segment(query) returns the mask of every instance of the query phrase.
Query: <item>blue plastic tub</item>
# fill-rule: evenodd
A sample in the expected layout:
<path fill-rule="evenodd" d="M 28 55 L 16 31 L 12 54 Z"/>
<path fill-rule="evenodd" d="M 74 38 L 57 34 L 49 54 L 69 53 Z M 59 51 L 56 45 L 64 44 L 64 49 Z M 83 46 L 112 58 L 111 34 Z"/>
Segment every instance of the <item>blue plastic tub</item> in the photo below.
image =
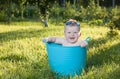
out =
<path fill-rule="evenodd" d="M 83 69 L 84 70 L 86 66 L 86 59 L 87 49 L 85 48 L 83 48 L 79 46 L 72 46 L 68 47 L 60 45 L 61 44 L 51 43 L 46 43 L 47 50 L 48 54 L 48 58 L 50 66 L 53 72 L 57 73 L 62 76 L 68 76 L 68 75 L 72 76 L 77 75 L 81 75 Z"/>

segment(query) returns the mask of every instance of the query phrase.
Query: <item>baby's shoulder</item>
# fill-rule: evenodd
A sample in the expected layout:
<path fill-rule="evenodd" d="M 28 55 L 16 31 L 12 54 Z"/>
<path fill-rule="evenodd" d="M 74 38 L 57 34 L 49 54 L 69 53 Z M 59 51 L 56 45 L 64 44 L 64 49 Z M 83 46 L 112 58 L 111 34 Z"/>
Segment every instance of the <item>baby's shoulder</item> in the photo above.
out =
<path fill-rule="evenodd" d="M 76 42 L 79 43 L 84 42 L 84 40 L 80 39 Z"/>
<path fill-rule="evenodd" d="M 81 45 L 81 44 L 87 42 L 84 40 L 80 39 L 80 41 L 79 39 L 77 43 Z"/>

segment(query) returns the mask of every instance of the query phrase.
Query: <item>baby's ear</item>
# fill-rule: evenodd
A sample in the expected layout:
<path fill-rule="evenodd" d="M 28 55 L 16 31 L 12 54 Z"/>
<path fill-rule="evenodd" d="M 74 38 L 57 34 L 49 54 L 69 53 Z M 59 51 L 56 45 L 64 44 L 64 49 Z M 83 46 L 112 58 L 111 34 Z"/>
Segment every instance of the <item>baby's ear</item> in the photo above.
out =
<path fill-rule="evenodd" d="M 79 36 L 81 36 L 81 30 L 79 33 Z"/>
<path fill-rule="evenodd" d="M 65 29 L 64 32 L 65 34 Z"/>

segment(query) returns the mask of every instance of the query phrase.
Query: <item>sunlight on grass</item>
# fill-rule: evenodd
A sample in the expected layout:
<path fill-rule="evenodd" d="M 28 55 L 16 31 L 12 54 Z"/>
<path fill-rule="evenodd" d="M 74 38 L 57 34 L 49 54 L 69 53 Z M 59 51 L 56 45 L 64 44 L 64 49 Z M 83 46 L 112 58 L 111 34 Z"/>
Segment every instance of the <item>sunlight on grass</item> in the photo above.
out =
<path fill-rule="evenodd" d="M 56 36 L 58 36 L 63 37 L 64 29 L 63 30 L 64 25 L 52 25 L 51 23 L 49 28 L 46 28 L 44 27 L 40 24 L 34 23 L 28 22 L 30 23 L 26 23 L 22 22 L 24 23 L 14 23 L 11 25 L 5 25 L 1 24 L 0 27 L 0 54 L 0 79 L 56 79 L 56 78 L 55 74 L 52 73 L 48 63 L 47 56 L 46 48 L 44 43 L 41 41 L 43 37 Z M 120 76 L 119 77 L 120 69 L 120 49 L 119 51 L 120 45 L 120 38 L 119 40 L 120 35 L 120 31 L 118 31 L 119 33 L 119 35 L 115 36 L 108 36 L 107 33 L 109 30 L 108 28 L 100 26 L 90 26 L 90 28 L 87 24 L 81 23 L 81 33 L 82 31 L 81 39 L 84 39 L 88 37 L 88 36 L 92 37 L 92 39 L 90 43 L 89 42 L 87 57 L 87 65 L 86 69 L 80 77 L 76 76 L 75 75 L 74 79 L 100 79 L 100 78 L 104 79 L 108 78 L 107 79 L 113 78 L 111 79 L 118 79 Z"/>

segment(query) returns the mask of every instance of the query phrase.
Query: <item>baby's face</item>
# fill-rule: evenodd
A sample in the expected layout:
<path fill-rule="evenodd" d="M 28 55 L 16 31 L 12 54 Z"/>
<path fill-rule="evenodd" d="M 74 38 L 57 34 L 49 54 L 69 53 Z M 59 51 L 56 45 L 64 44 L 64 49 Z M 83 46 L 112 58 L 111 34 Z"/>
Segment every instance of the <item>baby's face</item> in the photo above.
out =
<path fill-rule="evenodd" d="M 66 26 L 65 29 L 65 36 L 66 40 L 70 43 L 74 43 L 77 42 L 80 35 L 79 28 L 76 26 L 71 26 L 73 27 L 69 26 Z"/>

